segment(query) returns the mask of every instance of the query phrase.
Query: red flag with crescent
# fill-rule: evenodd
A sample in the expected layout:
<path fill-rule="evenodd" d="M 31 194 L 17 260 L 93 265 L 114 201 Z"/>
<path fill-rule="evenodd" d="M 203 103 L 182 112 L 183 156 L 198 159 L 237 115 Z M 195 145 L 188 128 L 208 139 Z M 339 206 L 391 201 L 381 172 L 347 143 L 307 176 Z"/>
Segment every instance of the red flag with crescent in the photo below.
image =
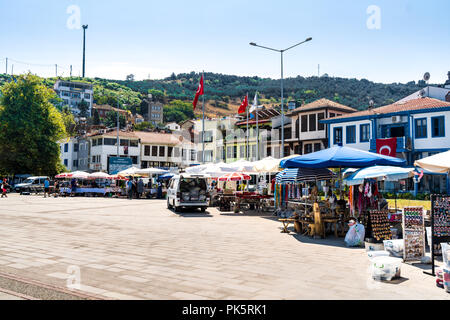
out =
<path fill-rule="evenodd" d="M 248 96 L 246 95 L 238 110 L 238 114 L 245 113 L 246 111 L 246 109 L 248 105 Z"/>
<path fill-rule="evenodd" d="M 397 138 L 389 138 L 385 139 L 377 139 L 376 142 L 377 153 L 383 155 L 394 157 L 396 156 Z"/>
<path fill-rule="evenodd" d="M 195 97 L 193 103 L 193 109 L 195 110 L 198 100 L 199 96 L 204 94 L 204 85 L 203 76 L 202 74 L 198 88 L 196 92 Z"/>

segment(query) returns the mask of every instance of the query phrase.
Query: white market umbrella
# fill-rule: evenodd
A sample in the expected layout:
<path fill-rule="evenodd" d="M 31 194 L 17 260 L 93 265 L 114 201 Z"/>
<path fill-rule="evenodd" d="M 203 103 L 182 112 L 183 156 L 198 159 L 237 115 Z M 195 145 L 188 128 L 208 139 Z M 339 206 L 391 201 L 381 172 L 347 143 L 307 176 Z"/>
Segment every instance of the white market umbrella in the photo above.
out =
<path fill-rule="evenodd" d="M 373 179 L 389 181 L 396 181 L 414 176 L 414 168 L 407 168 L 391 166 L 370 166 L 372 167 L 363 168 L 358 170 L 343 180 L 346 185 L 358 185 L 363 183 L 365 179 Z"/>
<path fill-rule="evenodd" d="M 229 163 L 225 163 L 218 166 L 221 170 L 221 171 L 230 173 L 235 172 L 243 172 L 252 173 L 256 172 L 254 169 L 254 163 L 249 161 L 245 160 L 242 159 L 235 162 Z"/>
<path fill-rule="evenodd" d="M 444 152 L 415 161 L 414 165 L 435 173 L 445 173 L 450 174 L 450 151 L 446 151 L 448 152 Z"/>
<path fill-rule="evenodd" d="M 90 178 L 89 177 L 89 173 L 82 171 L 75 171 L 68 175 L 69 178 L 84 179 Z"/>
<path fill-rule="evenodd" d="M 137 174 L 147 175 L 160 174 L 164 174 L 169 172 L 170 171 L 156 168 L 146 168 L 144 169 L 139 169 L 134 172 Z"/>
<path fill-rule="evenodd" d="M 185 172 L 189 174 L 200 174 L 209 175 L 212 177 L 218 177 L 228 172 L 226 171 L 222 171 L 220 167 L 222 165 L 224 165 L 224 163 L 216 163 L 218 164 L 211 163 L 207 163 L 207 164 L 189 167 L 185 169 Z"/>
<path fill-rule="evenodd" d="M 109 179 L 112 177 L 108 174 L 103 172 L 96 172 L 89 174 L 89 178 L 94 179 Z"/>
<path fill-rule="evenodd" d="M 257 161 L 253 163 L 254 171 L 263 173 L 268 172 L 278 172 L 282 170 L 280 167 L 280 162 L 291 158 L 297 157 L 299 155 L 291 155 L 280 159 L 276 159 L 272 157 L 267 157 L 261 160 Z"/>
<path fill-rule="evenodd" d="M 117 173 L 117 176 L 127 177 L 130 176 L 139 176 L 141 175 L 136 172 L 141 169 L 135 167 L 131 167 L 129 168 L 124 170 Z"/>

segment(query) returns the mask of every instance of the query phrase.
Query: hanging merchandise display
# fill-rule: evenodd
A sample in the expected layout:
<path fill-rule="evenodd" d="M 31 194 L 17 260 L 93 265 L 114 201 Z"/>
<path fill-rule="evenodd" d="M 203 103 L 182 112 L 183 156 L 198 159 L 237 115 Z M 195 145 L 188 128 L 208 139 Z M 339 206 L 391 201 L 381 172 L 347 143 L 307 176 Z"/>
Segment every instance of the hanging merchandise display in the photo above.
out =
<path fill-rule="evenodd" d="M 388 219 L 388 211 L 371 210 L 369 211 L 368 228 L 368 234 L 373 238 L 380 242 L 384 240 L 392 240 L 392 234 L 390 229 L 390 225 Z"/>
<path fill-rule="evenodd" d="M 402 221 L 403 219 L 403 230 L 404 248 L 403 257 L 404 261 L 410 261 L 421 260 L 422 257 L 425 256 L 425 239 L 424 224 L 423 207 L 405 207 L 403 210 Z"/>
<path fill-rule="evenodd" d="M 377 182 L 375 179 L 366 179 L 363 184 L 359 185 L 353 185 L 349 187 L 349 202 L 350 212 L 352 216 L 362 218 L 359 220 L 366 220 L 367 211 L 373 209 L 378 209 L 378 196 L 379 194 Z"/>
<path fill-rule="evenodd" d="M 435 276 L 435 260 L 436 252 L 435 245 L 447 242 L 450 242 L 450 195 L 432 195 L 431 198 L 431 241 L 432 271 L 431 275 Z M 423 272 L 429 274 L 431 273 L 425 272 Z"/>

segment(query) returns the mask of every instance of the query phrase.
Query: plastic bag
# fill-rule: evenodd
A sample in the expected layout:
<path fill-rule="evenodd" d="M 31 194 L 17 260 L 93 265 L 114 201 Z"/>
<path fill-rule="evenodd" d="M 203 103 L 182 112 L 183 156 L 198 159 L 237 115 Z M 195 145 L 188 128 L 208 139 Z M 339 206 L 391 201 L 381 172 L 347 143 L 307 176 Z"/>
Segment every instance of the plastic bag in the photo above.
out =
<path fill-rule="evenodd" d="M 385 250 L 389 252 L 393 257 L 401 258 L 403 257 L 404 249 L 404 240 L 402 239 L 398 239 L 396 240 L 384 240 L 383 242 Z"/>
<path fill-rule="evenodd" d="M 345 240 L 346 245 L 350 247 L 360 246 L 364 244 L 365 231 L 364 226 L 361 224 L 355 224 L 350 227 L 349 230 L 346 235 Z"/>
<path fill-rule="evenodd" d="M 449 268 L 450 268 L 450 244 L 448 243 L 441 243 L 442 252 L 443 260 L 444 264 Z"/>

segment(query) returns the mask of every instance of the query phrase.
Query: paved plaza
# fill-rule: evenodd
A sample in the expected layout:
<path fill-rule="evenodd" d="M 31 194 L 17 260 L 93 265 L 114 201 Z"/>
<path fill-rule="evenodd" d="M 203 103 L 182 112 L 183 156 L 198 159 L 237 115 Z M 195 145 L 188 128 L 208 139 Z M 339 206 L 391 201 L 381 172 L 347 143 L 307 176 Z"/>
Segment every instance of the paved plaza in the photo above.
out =
<path fill-rule="evenodd" d="M 402 279 L 389 283 L 375 282 L 369 279 L 369 263 L 364 249 L 345 248 L 342 239 L 313 239 L 296 235 L 280 233 L 281 225 L 274 217 L 249 214 L 222 213 L 211 207 L 205 215 L 200 212 L 183 212 L 178 214 L 166 209 L 166 202 L 162 200 L 133 200 L 105 198 L 48 198 L 10 194 L 7 199 L 0 199 L 0 273 L 67 289 L 67 282 L 79 285 L 79 291 L 108 299 L 449 299 L 450 295 L 435 286 L 435 279 L 422 273 L 427 266 L 402 264 Z M 0 299 L 10 297 L 0 294 Z"/>

